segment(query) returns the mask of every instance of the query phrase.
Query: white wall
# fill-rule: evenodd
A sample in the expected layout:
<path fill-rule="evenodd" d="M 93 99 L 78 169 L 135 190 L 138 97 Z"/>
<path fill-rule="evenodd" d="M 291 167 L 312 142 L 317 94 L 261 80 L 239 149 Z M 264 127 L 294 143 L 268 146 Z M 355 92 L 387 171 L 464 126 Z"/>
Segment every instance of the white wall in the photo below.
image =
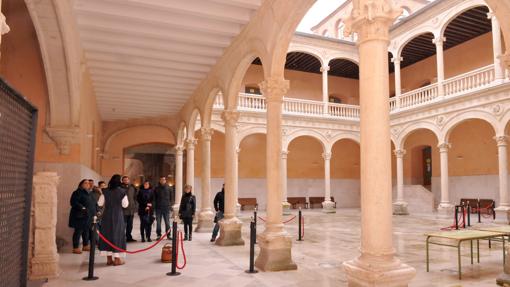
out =
<path fill-rule="evenodd" d="M 482 175 L 480 176 L 459 176 L 449 177 L 449 190 L 450 202 L 453 204 L 459 204 L 461 198 L 479 198 L 494 199 L 497 207 L 499 204 L 499 179 L 498 175 Z M 440 177 L 432 177 L 432 192 L 434 193 L 436 201 L 436 207 L 441 199 Z"/>

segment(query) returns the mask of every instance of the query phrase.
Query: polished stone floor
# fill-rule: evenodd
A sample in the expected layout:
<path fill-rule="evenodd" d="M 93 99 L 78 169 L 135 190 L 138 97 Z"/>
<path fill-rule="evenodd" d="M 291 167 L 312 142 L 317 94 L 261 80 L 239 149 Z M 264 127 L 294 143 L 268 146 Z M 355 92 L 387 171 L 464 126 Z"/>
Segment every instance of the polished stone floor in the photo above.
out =
<path fill-rule="evenodd" d="M 60 258 L 62 273 L 59 279 L 50 280 L 45 286 L 149 286 L 153 287 L 164 286 L 223 286 L 270 287 L 299 286 L 347 286 L 345 275 L 342 268 L 342 262 L 355 258 L 359 253 L 360 225 L 360 214 L 358 209 L 339 210 L 336 214 L 324 214 L 317 210 L 304 212 L 305 220 L 305 241 L 293 243 L 293 257 L 298 266 L 298 271 L 268 273 L 264 272 L 252 275 L 243 272 L 248 268 L 249 246 L 227 247 L 219 247 L 209 242 L 210 234 L 201 234 L 195 233 L 192 242 L 185 242 L 188 264 L 179 277 L 169 277 L 165 275 L 170 269 L 170 265 L 159 262 L 162 244 L 147 252 L 128 256 L 125 265 L 117 267 L 106 266 L 104 258 L 97 258 L 96 275 L 100 277 L 99 281 L 87 282 L 81 280 L 87 273 L 88 255 L 61 254 Z M 486 241 L 480 244 L 480 264 L 470 265 L 469 243 L 464 243 L 465 247 L 462 252 L 463 280 L 457 280 L 457 253 L 455 248 L 431 246 L 431 270 L 428 274 L 425 269 L 425 238 L 423 234 L 451 224 L 451 220 L 439 219 L 434 215 L 411 215 L 407 216 L 394 216 L 394 244 L 398 258 L 417 269 L 417 275 L 409 286 L 495 286 L 495 279 L 502 270 L 502 251 L 500 243 L 494 243 L 490 250 Z M 248 240 L 248 229 L 251 213 L 245 212 L 241 216 L 244 222 L 244 239 Z M 286 225 L 288 232 L 297 238 L 297 221 L 293 220 Z M 131 250 L 142 248 L 149 243 L 132 243 L 127 246 Z M 263 226 L 259 220 L 258 230 L 263 230 Z"/>

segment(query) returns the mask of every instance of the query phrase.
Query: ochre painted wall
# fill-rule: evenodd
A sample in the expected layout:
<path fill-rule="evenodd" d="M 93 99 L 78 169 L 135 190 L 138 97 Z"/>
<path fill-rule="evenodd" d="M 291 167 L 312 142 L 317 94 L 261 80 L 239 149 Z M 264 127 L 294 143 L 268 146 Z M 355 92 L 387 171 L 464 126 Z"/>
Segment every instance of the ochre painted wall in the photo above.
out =
<path fill-rule="evenodd" d="M 266 178 L 266 134 L 255 134 L 244 138 L 240 145 L 239 164 L 239 178 Z"/>
<path fill-rule="evenodd" d="M 333 145 L 332 151 L 332 155 L 330 165 L 331 178 L 342 179 L 360 179 L 360 149 L 359 144 L 351 140 L 340 140 Z"/>

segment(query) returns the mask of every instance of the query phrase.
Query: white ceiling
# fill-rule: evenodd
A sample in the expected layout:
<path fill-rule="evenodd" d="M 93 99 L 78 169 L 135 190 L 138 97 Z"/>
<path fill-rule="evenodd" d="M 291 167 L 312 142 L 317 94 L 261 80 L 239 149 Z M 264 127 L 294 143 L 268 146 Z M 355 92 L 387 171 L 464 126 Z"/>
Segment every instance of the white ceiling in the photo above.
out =
<path fill-rule="evenodd" d="M 103 120 L 113 120 L 171 115 L 176 114 L 232 41 L 250 19 L 263 0 L 75 0 L 74 8 L 77 18 L 79 32 L 88 67 L 90 71 L 99 109 Z"/>

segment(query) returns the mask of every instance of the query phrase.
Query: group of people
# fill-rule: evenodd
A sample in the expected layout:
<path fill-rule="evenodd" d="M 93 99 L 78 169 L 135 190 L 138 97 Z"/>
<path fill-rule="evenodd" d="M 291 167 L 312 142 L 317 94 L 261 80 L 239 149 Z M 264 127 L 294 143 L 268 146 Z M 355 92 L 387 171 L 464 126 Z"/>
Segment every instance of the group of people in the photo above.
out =
<path fill-rule="evenodd" d="M 140 232 L 142 242 L 151 242 L 152 224 L 156 219 L 156 233 L 158 238 L 162 238 L 161 222 L 165 222 L 165 234 L 169 240 L 171 236 L 170 221 L 171 209 L 175 202 L 175 191 L 166 183 L 166 177 L 161 177 L 156 187 L 152 188 L 150 181 L 145 181 L 139 189 L 130 183 L 129 176 L 112 175 L 108 185 L 101 180 L 96 187 L 93 180 L 87 179 L 80 181 L 78 187 L 73 193 L 70 200 L 71 208 L 69 220 L 69 227 L 74 228 L 73 239 L 73 253 L 80 254 L 84 251 L 90 251 L 90 238 L 97 235 L 91 233 L 93 219 L 96 215 L 98 230 L 111 244 L 122 250 L 126 250 L 126 242 L 136 242 L 132 235 L 134 214 L 138 213 L 140 220 Z M 178 215 L 184 224 L 185 240 L 192 241 L 192 224 L 196 209 L 196 199 L 192 192 L 191 185 L 186 185 L 179 206 Z M 116 266 L 124 264 L 125 253 L 114 248 L 104 240 L 99 240 L 98 246 L 102 256 L 107 256 L 107 264 Z M 80 250 L 80 238 L 83 242 Z"/>

